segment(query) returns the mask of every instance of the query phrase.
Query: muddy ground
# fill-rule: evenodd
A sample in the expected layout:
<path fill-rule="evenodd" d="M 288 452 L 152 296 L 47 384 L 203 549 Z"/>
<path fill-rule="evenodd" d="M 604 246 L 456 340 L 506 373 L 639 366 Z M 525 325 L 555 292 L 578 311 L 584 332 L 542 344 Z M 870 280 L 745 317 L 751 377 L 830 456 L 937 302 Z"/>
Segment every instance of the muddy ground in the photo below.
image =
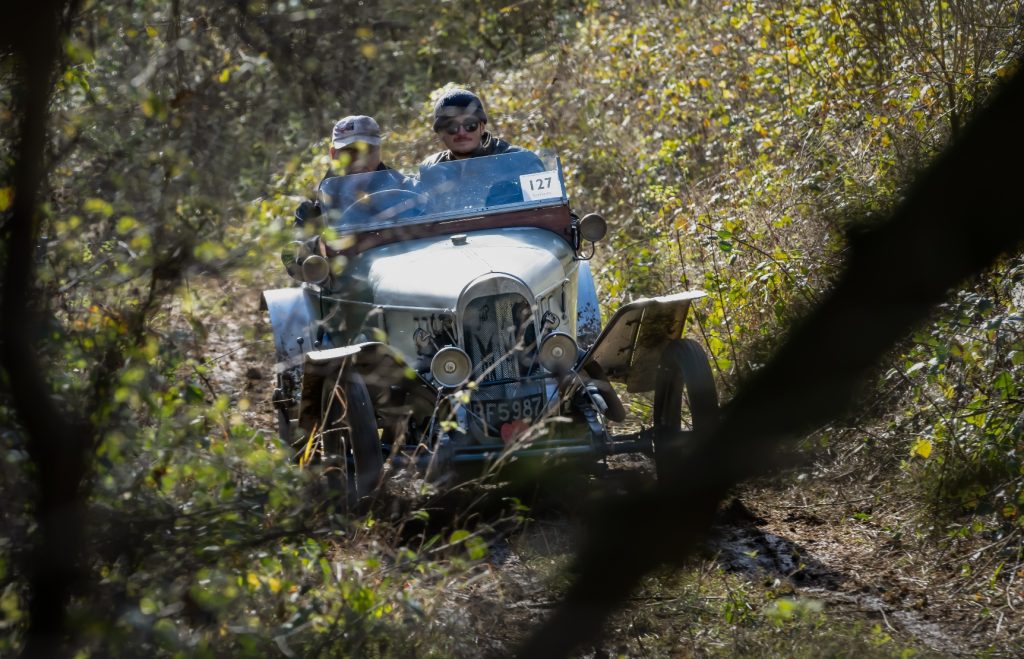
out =
<path fill-rule="evenodd" d="M 703 552 L 688 569 L 740 580 L 754 616 L 761 596 L 789 598 L 832 620 L 893 641 L 878 646 L 878 654 L 889 655 L 903 649 L 934 656 L 1023 656 L 1024 572 L 1020 564 L 1006 563 L 999 580 L 986 585 L 965 577 L 964 566 L 974 560 L 1014 560 L 1020 538 L 991 538 L 958 545 L 937 542 L 939 536 L 919 533 L 922 505 L 901 498 L 884 476 L 834 449 L 784 476 L 741 488 L 725 504 Z M 530 523 L 509 534 L 496 534 L 487 560 L 490 577 L 454 594 L 446 607 L 448 623 L 467 635 L 468 655 L 506 656 L 530 626 L 545 619 L 567 582 L 555 574 L 570 561 L 583 518 L 579 507 L 546 501 L 533 508 Z M 211 311 L 230 321 L 210 324 L 206 355 L 211 370 L 208 385 L 211 392 L 230 395 L 233 404 L 249 400 L 238 408 L 247 422 L 273 436 L 275 421 L 269 398 L 273 387 L 273 350 L 265 314 L 258 309 L 258 290 L 245 290 L 224 282 L 208 286 L 209 299 L 219 301 Z M 638 596 L 617 620 L 611 622 L 604 643 L 583 653 L 587 656 L 691 656 L 712 652 L 733 653 L 723 640 L 701 641 L 699 630 L 665 645 L 652 644 L 649 638 L 681 633 L 671 624 L 673 592 Z M 653 474 L 647 458 L 616 457 L 605 475 L 594 477 L 589 487 L 602 491 L 622 489 Z M 720 616 L 710 624 L 734 625 Z"/>

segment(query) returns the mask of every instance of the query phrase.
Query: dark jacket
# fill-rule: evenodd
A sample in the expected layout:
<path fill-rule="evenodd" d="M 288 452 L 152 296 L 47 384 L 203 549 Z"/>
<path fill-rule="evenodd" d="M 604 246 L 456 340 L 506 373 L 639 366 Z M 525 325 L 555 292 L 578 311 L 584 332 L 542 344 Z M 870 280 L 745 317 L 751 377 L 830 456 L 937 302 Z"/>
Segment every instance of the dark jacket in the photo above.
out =
<path fill-rule="evenodd" d="M 511 145 L 507 142 L 497 138 L 485 131 L 482 136 L 481 143 L 479 147 L 471 153 L 469 157 L 474 157 L 498 155 L 513 152 L 523 151 L 524 149 L 520 147 Z M 430 156 L 421 162 L 421 166 L 426 166 L 449 161 L 454 160 L 450 150 L 444 150 Z"/>
<path fill-rule="evenodd" d="M 329 169 L 318 185 L 316 197 L 312 200 L 303 201 L 295 211 L 295 218 L 293 226 L 297 228 L 302 228 L 308 225 L 318 229 L 320 224 L 320 219 L 323 213 L 319 198 L 319 192 L 325 180 L 337 176 L 332 170 Z M 397 177 L 404 178 L 398 172 L 385 164 L 382 161 L 375 171 L 393 171 Z"/>

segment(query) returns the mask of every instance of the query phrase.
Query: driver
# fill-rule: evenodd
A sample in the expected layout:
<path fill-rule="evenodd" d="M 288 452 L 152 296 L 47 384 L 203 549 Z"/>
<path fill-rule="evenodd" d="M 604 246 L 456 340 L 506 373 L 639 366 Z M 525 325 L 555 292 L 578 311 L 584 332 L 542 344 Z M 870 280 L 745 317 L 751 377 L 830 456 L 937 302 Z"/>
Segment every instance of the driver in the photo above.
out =
<path fill-rule="evenodd" d="M 482 102 L 478 96 L 467 90 L 458 88 L 447 91 L 436 103 L 434 109 L 433 129 L 438 135 L 446 149 L 426 158 L 420 165 L 423 166 L 475 157 L 496 155 L 525 150 L 493 136 L 485 130 L 487 116 Z"/>
<path fill-rule="evenodd" d="M 364 115 L 353 115 L 341 119 L 334 125 L 330 150 L 332 164 L 337 163 L 343 168 L 341 176 L 388 170 L 395 173 L 393 184 L 400 188 L 403 177 L 394 170 L 382 162 L 380 145 L 382 140 L 379 124 L 372 117 Z M 311 227 L 318 228 L 323 211 L 321 207 L 318 194 L 316 201 L 304 200 L 296 210 L 294 226 L 298 228 Z M 318 187 L 318 192 L 323 186 L 325 180 L 340 175 L 329 168 Z"/>

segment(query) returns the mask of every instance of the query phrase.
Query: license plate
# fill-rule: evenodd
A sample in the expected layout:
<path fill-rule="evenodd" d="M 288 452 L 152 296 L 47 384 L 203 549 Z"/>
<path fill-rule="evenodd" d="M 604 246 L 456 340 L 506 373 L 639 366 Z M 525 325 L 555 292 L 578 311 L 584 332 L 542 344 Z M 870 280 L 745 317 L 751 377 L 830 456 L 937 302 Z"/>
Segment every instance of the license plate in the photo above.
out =
<path fill-rule="evenodd" d="M 540 418 L 543 410 L 544 397 L 538 394 L 515 399 L 499 400 L 476 400 L 472 402 L 472 409 L 474 414 L 485 421 L 485 432 L 490 436 L 499 436 L 503 425 L 516 421 L 520 421 L 530 424 Z"/>

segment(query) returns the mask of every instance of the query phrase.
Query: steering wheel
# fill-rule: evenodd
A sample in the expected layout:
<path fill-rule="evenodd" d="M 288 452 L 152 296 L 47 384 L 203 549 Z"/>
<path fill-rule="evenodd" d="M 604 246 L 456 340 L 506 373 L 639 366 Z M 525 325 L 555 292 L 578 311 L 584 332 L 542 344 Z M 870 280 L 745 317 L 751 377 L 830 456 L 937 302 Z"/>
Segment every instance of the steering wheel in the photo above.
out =
<path fill-rule="evenodd" d="M 403 189 L 389 189 L 372 193 L 349 205 L 341 214 L 338 220 L 339 225 L 374 222 L 380 222 L 417 216 L 422 214 L 429 200 L 426 195 Z"/>

